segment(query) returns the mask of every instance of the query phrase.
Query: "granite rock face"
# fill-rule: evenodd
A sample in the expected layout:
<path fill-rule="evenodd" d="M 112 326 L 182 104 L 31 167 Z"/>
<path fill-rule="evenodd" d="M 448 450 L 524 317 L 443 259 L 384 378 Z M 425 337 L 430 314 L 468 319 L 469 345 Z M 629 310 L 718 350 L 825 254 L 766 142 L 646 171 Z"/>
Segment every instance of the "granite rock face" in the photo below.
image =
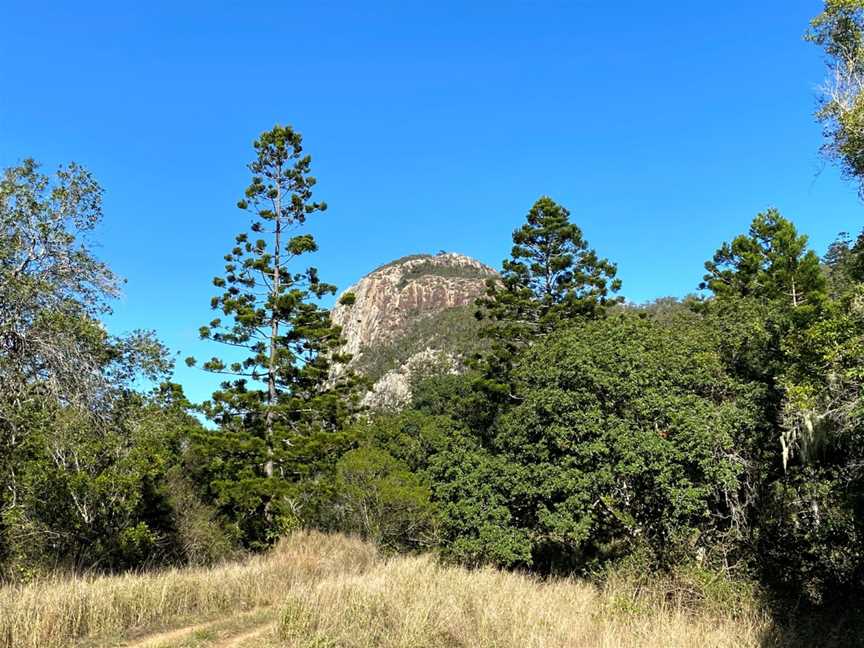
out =
<path fill-rule="evenodd" d="M 495 270 L 469 257 L 454 253 L 440 253 L 436 255 L 414 255 L 391 262 L 371 272 L 342 294 L 332 312 L 332 320 L 341 327 L 346 343 L 344 350 L 353 356 L 352 367 L 376 380 L 375 386 L 366 397 L 366 403 L 373 407 L 399 407 L 410 399 L 410 380 L 419 370 L 428 371 L 431 363 L 443 371 L 456 371 L 459 365 L 460 345 L 454 336 L 459 332 L 466 339 L 471 337 L 473 302 L 484 292 L 487 279 L 498 277 Z"/>

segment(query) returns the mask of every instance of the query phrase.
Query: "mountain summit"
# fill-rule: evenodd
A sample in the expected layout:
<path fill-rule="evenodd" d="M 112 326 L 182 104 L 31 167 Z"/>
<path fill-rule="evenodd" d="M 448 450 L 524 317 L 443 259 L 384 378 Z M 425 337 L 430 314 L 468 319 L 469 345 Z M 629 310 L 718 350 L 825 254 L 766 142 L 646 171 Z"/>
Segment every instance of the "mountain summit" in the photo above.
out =
<path fill-rule="evenodd" d="M 435 255 L 421 254 L 403 257 L 375 269 L 342 294 L 332 312 L 332 321 L 341 326 L 346 343 L 345 351 L 353 355 L 352 367 L 376 383 L 365 401 L 372 407 L 397 407 L 410 399 L 410 384 L 419 374 L 434 371 L 457 371 L 466 355 L 478 348 L 477 323 L 474 317 L 474 300 L 484 292 L 487 279 L 499 276 L 495 270 L 466 255 L 443 252 Z"/>

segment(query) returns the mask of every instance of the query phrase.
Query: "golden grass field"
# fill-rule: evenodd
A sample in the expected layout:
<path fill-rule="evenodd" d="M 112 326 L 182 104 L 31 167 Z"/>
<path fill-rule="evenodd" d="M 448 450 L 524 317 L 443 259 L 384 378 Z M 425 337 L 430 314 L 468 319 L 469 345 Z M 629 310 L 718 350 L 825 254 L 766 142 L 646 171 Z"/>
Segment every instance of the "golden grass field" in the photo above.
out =
<path fill-rule="evenodd" d="M 182 569 L 135 575 L 54 579 L 0 589 L 0 648 L 42 648 L 116 646 L 140 648 L 250 648 L 254 646 L 305 648 L 408 648 L 467 647 L 497 648 L 630 647 L 741 647 L 769 645 L 772 630 L 769 616 L 748 596 L 731 587 L 723 596 L 705 598 L 698 585 L 683 585 L 681 579 L 653 579 L 648 586 L 631 578 L 611 577 L 602 586 L 574 579 L 546 579 L 491 569 L 469 570 L 439 563 L 433 555 L 382 557 L 372 546 L 354 538 L 303 531 L 284 540 L 268 554 L 208 569 Z"/>

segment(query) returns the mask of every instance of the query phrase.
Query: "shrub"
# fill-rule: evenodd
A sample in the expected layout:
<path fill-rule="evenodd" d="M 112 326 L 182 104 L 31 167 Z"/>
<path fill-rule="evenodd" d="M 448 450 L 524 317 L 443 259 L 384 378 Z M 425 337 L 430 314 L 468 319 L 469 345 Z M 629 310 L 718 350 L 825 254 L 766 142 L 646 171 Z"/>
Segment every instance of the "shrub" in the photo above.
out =
<path fill-rule="evenodd" d="M 417 474 L 411 472 L 405 464 L 397 460 L 384 450 L 372 447 L 364 447 L 345 453 L 336 466 L 336 480 L 338 496 L 337 510 L 341 517 L 344 530 L 357 533 L 387 548 L 413 548 L 430 544 L 434 536 L 434 509 L 430 499 L 430 490 Z"/>

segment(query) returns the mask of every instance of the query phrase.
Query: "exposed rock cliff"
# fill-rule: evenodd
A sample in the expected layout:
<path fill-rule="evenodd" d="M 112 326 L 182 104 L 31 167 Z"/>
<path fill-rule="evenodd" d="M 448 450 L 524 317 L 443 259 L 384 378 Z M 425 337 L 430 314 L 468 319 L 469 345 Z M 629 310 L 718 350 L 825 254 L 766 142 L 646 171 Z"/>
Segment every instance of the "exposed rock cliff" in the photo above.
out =
<path fill-rule="evenodd" d="M 366 401 L 371 406 L 398 407 L 410 398 L 410 380 L 420 370 L 427 370 L 432 360 L 440 370 L 456 370 L 463 355 L 478 345 L 473 309 L 474 300 L 484 291 L 486 279 L 498 276 L 493 269 L 469 257 L 453 253 L 441 253 L 436 255 L 416 255 L 396 260 L 373 271 L 343 293 L 332 313 L 333 320 L 342 327 L 346 343 L 345 351 L 353 355 L 352 366 L 377 382 Z"/>

